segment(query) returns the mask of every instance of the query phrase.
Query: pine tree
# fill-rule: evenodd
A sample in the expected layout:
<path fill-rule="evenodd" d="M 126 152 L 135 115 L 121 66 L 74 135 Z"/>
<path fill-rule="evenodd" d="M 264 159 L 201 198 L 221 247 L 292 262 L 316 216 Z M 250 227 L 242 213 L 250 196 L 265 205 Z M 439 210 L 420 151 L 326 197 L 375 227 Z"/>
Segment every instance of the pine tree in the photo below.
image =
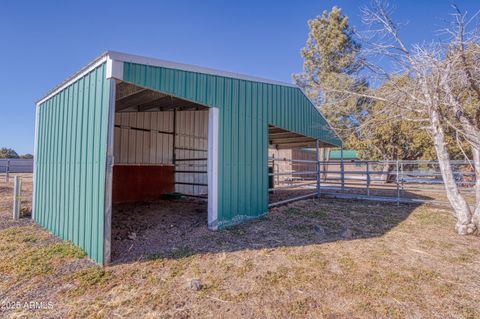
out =
<path fill-rule="evenodd" d="M 360 53 L 361 45 L 354 40 L 354 30 L 349 25 L 347 16 L 343 15 L 340 8 L 334 7 L 330 12 L 324 11 L 322 15 L 308 22 L 310 30 L 306 46 L 300 51 L 304 60 L 303 73 L 294 75 L 294 79 L 297 83 L 320 109 L 344 140 L 348 140 L 349 136 L 354 132 L 353 128 L 358 125 L 366 114 L 368 105 L 368 101 L 364 99 L 353 98 L 342 93 L 344 91 L 363 91 L 367 85 L 358 75 L 364 65 Z"/>

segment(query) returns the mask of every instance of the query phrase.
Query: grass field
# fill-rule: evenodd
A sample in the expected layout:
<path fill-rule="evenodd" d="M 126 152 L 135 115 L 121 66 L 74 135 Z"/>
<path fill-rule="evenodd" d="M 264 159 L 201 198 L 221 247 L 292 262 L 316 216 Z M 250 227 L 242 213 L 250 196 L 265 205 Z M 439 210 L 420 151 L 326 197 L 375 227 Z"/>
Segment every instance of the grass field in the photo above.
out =
<path fill-rule="evenodd" d="M 238 317 L 263 318 L 480 318 L 480 241 L 478 237 L 456 235 L 453 230 L 454 220 L 450 211 L 442 208 L 334 200 L 306 200 L 273 209 L 265 218 L 233 228 L 216 232 L 198 232 L 197 243 L 209 243 L 209 249 L 201 249 L 202 245 L 180 240 L 170 251 L 149 254 L 130 262 L 119 263 L 103 268 L 92 263 L 81 250 L 69 243 L 61 241 L 26 218 L 16 222 L 11 221 L 11 186 L 0 183 L 0 317 L 46 317 L 69 318 L 88 317 L 111 318 L 119 317 L 140 318 Z M 29 206 L 29 193 L 32 187 L 27 183 L 25 187 L 25 206 Z"/>

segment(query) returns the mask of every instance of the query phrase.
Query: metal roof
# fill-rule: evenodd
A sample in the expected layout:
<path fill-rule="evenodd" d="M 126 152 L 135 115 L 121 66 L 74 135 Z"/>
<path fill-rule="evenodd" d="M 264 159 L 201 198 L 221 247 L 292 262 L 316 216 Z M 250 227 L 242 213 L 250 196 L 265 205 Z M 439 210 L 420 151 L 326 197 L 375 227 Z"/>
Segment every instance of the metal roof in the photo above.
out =
<path fill-rule="evenodd" d="M 127 62 L 146 65 L 170 68 L 179 70 L 195 72 L 245 80 L 292 87 L 298 87 L 297 85 L 290 83 L 273 80 L 231 72 L 210 68 L 176 62 L 154 58 L 130 54 L 110 50 L 103 53 L 78 71 L 73 74 L 49 91 L 35 102 L 38 104 L 60 91 L 78 78 L 109 59 L 121 62 Z"/>
<path fill-rule="evenodd" d="M 159 59 L 124 53 L 110 50 L 105 52 L 99 56 L 80 70 L 69 77 L 50 91 L 36 102 L 37 106 L 45 101 L 52 96 L 58 93 L 66 87 L 78 79 L 94 69 L 103 63 L 107 62 L 107 77 L 109 77 L 108 73 L 112 71 L 112 61 L 123 63 L 130 63 L 167 68 L 200 73 L 211 75 L 215 75 L 230 78 L 277 85 L 288 87 L 296 88 L 300 90 L 306 98 L 310 100 L 312 107 L 316 108 L 320 115 L 326 120 L 322 113 L 318 109 L 305 92 L 301 88 L 294 84 L 252 76 L 209 68 L 193 65 L 180 63 Z M 335 134 L 341 140 L 340 136 L 338 134 L 328 121 L 326 121 L 328 126 Z M 115 77 L 113 74 L 111 77 Z"/>

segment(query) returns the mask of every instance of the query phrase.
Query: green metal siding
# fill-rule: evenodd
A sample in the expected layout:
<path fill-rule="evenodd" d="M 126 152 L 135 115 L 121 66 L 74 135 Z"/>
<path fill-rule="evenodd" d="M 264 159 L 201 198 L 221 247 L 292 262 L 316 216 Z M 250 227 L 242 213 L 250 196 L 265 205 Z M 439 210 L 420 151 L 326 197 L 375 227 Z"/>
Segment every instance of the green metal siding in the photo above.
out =
<path fill-rule="evenodd" d="M 109 97 L 109 82 L 106 78 L 106 67 L 104 63 L 38 106 L 39 118 L 37 132 L 37 151 L 36 158 L 34 215 L 35 221 L 63 239 L 71 241 L 85 250 L 90 257 L 99 263 L 103 263 L 104 255 L 104 221 L 105 177 Z"/>
<path fill-rule="evenodd" d="M 298 87 L 245 80 L 201 73 L 125 62 L 124 67 L 123 80 L 142 86 L 150 88 L 205 105 L 225 109 L 237 104 L 243 105 L 237 110 L 241 114 L 249 117 L 253 114 L 257 114 L 269 124 L 335 145 L 340 146 L 341 141 L 336 134 L 332 131 L 327 122 Z"/>
<path fill-rule="evenodd" d="M 217 107 L 220 111 L 219 136 L 218 199 L 218 222 L 220 227 L 265 214 L 268 208 L 268 124 L 340 146 L 340 140 L 331 130 L 325 120 L 299 88 L 180 70 L 132 63 L 124 63 L 123 80 L 138 85 L 212 107 Z"/>

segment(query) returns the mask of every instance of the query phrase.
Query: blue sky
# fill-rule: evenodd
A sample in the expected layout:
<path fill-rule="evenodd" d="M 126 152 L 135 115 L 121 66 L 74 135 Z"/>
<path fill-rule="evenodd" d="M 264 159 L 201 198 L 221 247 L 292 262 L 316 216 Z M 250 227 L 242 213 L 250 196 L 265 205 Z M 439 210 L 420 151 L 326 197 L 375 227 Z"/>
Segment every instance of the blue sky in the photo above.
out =
<path fill-rule="evenodd" d="M 208 1 L 86 1 L 37 1 L 7 0 L 0 3 L 0 39 L 2 44 L 0 54 L 0 147 L 12 147 L 20 153 L 33 153 L 34 125 L 34 102 L 50 89 L 106 50 L 114 50 L 209 67 L 284 81 L 291 82 L 291 74 L 301 72 L 302 62 L 299 52 L 304 45 L 308 33 L 307 20 L 312 18 L 337 5 L 350 17 L 352 25 L 360 27 L 360 8 L 370 1 L 292 1 Z M 452 0 L 420 0 L 391 1 L 397 7 L 394 18 L 409 24 L 403 28 L 404 39 L 410 43 L 429 41 L 451 12 Z M 456 0 L 457 5 L 472 13 L 480 8 L 479 0 Z"/>

